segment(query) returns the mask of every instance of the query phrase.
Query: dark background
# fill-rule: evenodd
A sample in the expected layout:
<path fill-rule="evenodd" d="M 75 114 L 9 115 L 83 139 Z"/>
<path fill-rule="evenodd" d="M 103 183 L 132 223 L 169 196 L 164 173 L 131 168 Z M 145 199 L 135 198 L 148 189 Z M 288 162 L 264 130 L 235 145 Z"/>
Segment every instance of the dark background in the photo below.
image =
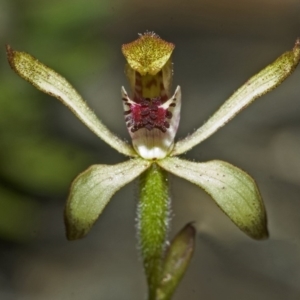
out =
<path fill-rule="evenodd" d="M 159 0 L 145 1 L 131 0 L 127 1 L 55 0 L 49 1 L 27 0 L 0 0 L 0 145 L 0 300 L 63 300 L 70 299 L 139 300 L 145 298 L 146 286 L 141 263 L 137 252 L 135 230 L 136 184 L 130 184 L 115 195 L 87 238 L 74 242 L 66 242 L 63 221 L 63 210 L 70 183 L 79 172 L 96 163 L 115 164 L 125 159 L 89 131 L 58 101 L 36 90 L 11 71 L 6 60 L 4 46 L 7 42 L 18 50 L 29 52 L 67 78 L 83 96 L 105 124 L 120 136 L 129 139 L 124 125 L 120 91 L 121 85 L 128 86 L 124 73 L 124 61 L 120 49 L 121 45 L 137 38 L 137 34 L 150 30 L 176 45 L 173 57 L 175 65 L 174 86 L 181 84 L 183 95 L 182 117 L 178 137 L 183 137 L 197 128 L 246 80 L 285 51 L 291 49 L 300 32 L 300 0 L 263 0 L 243 1 L 193 0 L 177 1 Z M 223 159 L 245 170 L 255 178 L 261 190 L 268 213 L 270 240 L 259 242 L 252 240 L 239 231 L 204 192 L 186 181 L 172 177 L 173 217 L 171 236 L 188 222 L 195 221 L 198 232 L 196 249 L 192 263 L 174 299 L 238 299 L 275 300 L 300 298 L 300 96 L 300 70 L 298 69 L 281 87 L 257 101 L 216 134 L 188 153 L 185 157 L 199 161 Z"/>

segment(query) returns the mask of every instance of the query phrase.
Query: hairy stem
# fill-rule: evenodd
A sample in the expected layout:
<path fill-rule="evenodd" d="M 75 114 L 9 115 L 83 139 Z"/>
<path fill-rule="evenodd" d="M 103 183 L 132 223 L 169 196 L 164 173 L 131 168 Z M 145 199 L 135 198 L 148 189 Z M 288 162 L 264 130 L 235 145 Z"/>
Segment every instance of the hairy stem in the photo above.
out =
<path fill-rule="evenodd" d="M 156 164 L 154 163 L 149 169 L 140 176 L 140 199 L 138 207 L 138 236 L 143 262 L 148 284 L 149 293 L 148 300 L 154 300 L 156 297 L 156 291 L 161 279 L 162 262 L 164 254 L 170 217 L 170 199 L 168 191 L 168 182 L 167 173 Z"/>

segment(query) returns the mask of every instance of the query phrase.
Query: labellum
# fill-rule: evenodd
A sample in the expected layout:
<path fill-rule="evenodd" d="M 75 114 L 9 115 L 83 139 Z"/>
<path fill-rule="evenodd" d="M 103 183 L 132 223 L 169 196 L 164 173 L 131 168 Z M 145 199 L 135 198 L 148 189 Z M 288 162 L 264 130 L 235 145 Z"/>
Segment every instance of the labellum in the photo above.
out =
<path fill-rule="evenodd" d="M 174 140 L 178 127 L 180 119 L 181 97 L 180 87 L 178 86 L 173 96 L 170 96 L 170 91 L 173 72 L 172 68 L 171 55 L 174 48 L 174 44 L 166 42 L 154 33 L 148 32 L 140 36 L 138 40 L 122 46 L 122 51 L 127 61 L 126 70 L 126 74 L 131 85 L 132 93 L 131 98 L 123 87 L 122 89 L 122 97 L 124 108 L 125 121 L 135 149 L 140 156 L 146 159 L 151 160 L 161 159 L 167 156 L 173 148 Z"/>

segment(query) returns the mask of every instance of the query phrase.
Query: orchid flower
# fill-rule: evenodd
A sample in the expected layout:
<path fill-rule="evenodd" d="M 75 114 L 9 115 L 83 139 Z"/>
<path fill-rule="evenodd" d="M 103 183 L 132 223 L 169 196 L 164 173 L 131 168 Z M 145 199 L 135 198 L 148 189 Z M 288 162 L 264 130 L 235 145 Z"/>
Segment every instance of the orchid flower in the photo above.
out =
<path fill-rule="evenodd" d="M 170 200 L 168 186 L 168 172 L 192 182 L 207 192 L 220 208 L 241 230 L 254 239 L 263 239 L 268 236 L 266 212 L 259 190 L 254 180 L 245 172 L 227 162 L 216 160 L 205 162 L 193 162 L 177 157 L 185 153 L 209 137 L 256 99 L 277 87 L 293 72 L 300 60 L 300 39 L 297 40 L 293 49 L 283 54 L 272 63 L 251 78 L 230 97 L 205 124 L 182 140 L 174 142 L 180 119 L 181 99 L 181 90 L 179 86 L 171 94 L 173 44 L 165 41 L 152 32 L 146 32 L 136 40 L 122 46 L 122 51 L 127 61 L 125 71 L 129 80 L 131 91 L 121 90 L 125 122 L 132 140 L 132 145 L 113 134 L 98 118 L 68 81 L 27 53 L 15 51 L 7 45 L 7 54 L 10 65 L 15 72 L 43 92 L 55 97 L 68 107 L 83 123 L 99 137 L 117 151 L 129 157 L 127 161 L 114 165 L 101 164 L 92 166 L 82 173 L 73 181 L 65 210 L 66 235 L 69 240 L 81 239 L 88 233 L 114 194 L 121 188 L 140 176 L 140 189 L 137 213 L 137 223 L 139 241 L 149 288 L 149 299 L 170 299 L 174 289 L 187 266 L 193 249 L 194 232 L 190 224 L 176 238 L 166 251 L 167 233 L 170 221 Z M 174 260 L 184 257 L 181 267 L 174 267 Z"/>

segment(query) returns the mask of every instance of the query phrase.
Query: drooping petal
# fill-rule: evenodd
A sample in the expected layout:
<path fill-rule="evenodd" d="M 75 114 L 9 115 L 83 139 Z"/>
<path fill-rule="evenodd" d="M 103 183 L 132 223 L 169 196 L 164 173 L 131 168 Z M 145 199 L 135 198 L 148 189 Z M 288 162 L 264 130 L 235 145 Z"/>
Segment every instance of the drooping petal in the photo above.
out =
<path fill-rule="evenodd" d="M 238 227 L 252 238 L 257 239 L 262 239 L 268 237 L 266 213 L 263 202 L 259 191 L 254 180 L 248 174 L 234 166 L 226 162 L 216 160 L 203 163 L 197 163 L 184 160 L 175 158 L 167 158 L 158 162 L 161 167 L 170 172 L 195 184 L 203 189 L 215 200 L 217 204 Z"/>
<path fill-rule="evenodd" d="M 134 159 L 112 166 L 106 165 L 94 165 L 89 168 L 78 176 L 74 181 L 71 187 L 70 194 L 66 204 L 65 213 L 66 234 L 68 239 L 71 240 L 79 239 L 85 236 L 89 231 L 113 195 L 122 187 L 130 182 L 138 176 L 150 166 L 149 162 L 139 159 Z"/>
<path fill-rule="evenodd" d="M 9 63 L 13 70 L 21 77 L 29 82 L 39 90 L 56 98 L 69 108 L 84 124 L 99 137 L 108 144 L 122 154 L 129 156 L 136 156 L 136 153 L 130 145 L 120 139 L 115 135 L 105 126 L 102 123 L 88 106 L 78 93 L 67 80 L 51 69 L 49 68 L 27 53 L 15 51 L 9 46 L 7 46 L 7 52 Z"/>
<path fill-rule="evenodd" d="M 181 105 L 181 88 L 178 86 L 174 94 L 170 99 L 163 103 L 160 102 L 159 98 L 155 99 L 146 98 L 137 103 L 130 99 L 124 88 L 122 88 L 122 96 L 125 114 L 125 121 L 132 139 L 133 147 L 141 157 L 150 160 L 162 159 L 168 155 L 172 148 L 174 143 L 174 139 L 179 125 Z"/>
<path fill-rule="evenodd" d="M 269 92 L 281 84 L 296 68 L 300 60 L 300 39 L 298 39 L 292 51 L 287 52 L 282 55 L 271 64 L 250 79 L 229 98 L 207 122 L 192 134 L 176 143 L 172 152 L 170 155 L 175 156 L 183 153 L 189 150 L 210 136 L 229 121 L 242 110 L 256 99 L 261 96 Z"/>

